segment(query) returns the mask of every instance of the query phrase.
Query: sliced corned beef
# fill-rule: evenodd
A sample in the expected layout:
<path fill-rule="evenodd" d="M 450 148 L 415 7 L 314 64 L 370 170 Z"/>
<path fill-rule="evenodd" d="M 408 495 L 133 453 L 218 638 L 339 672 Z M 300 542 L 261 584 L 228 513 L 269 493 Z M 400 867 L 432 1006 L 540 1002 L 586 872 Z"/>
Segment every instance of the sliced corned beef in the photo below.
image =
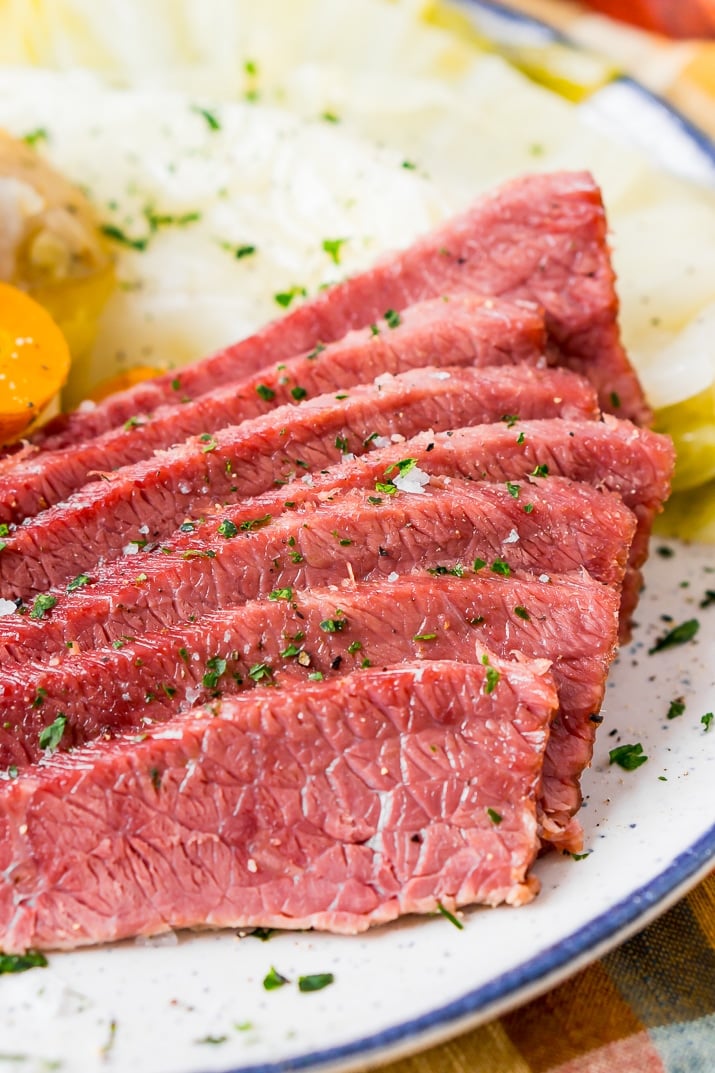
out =
<path fill-rule="evenodd" d="M 606 423 L 553 420 L 511 423 L 511 418 L 504 422 L 432 435 L 427 432 L 408 441 L 377 450 L 313 476 L 312 486 L 298 481 L 225 509 L 207 512 L 204 519 L 185 523 L 189 532 L 177 534 L 161 545 L 176 554 L 193 556 L 197 580 L 212 565 L 202 557 L 206 532 L 214 533 L 225 520 L 243 531 L 257 529 L 262 519 L 279 516 L 290 505 L 319 502 L 340 490 L 360 487 L 375 491 L 375 483 L 390 482 L 389 469 L 408 457 L 416 457 L 419 467 L 429 474 L 460 477 L 497 482 L 515 481 L 548 468 L 547 476 L 529 478 L 538 485 L 557 474 L 615 492 L 637 516 L 638 524 L 624 586 L 622 613 L 625 628 L 640 587 L 640 567 L 645 558 L 652 520 L 667 497 L 674 456 L 671 440 L 615 419 Z M 28 526 L 19 533 L 30 538 L 18 555 L 8 546 L 0 557 L 5 587 L 4 595 L 20 592 L 45 592 L 53 583 L 42 554 L 42 531 Z M 129 555 L 99 572 L 116 582 L 131 583 L 143 572 L 152 579 L 160 569 L 148 554 Z M 88 568 L 85 556 L 74 547 L 60 564 L 60 572 L 74 579 L 74 599 L 81 594 L 82 578 L 98 576 Z M 12 643 L 15 617 L 0 618 L 0 633 Z M 151 540 L 151 533 L 136 535 L 136 541 Z M 211 581 L 198 582 L 201 591 Z M 63 640 L 72 641 L 72 631 Z M 127 549 L 136 552 L 136 543 Z M 60 614 L 66 605 L 62 598 Z"/>
<path fill-rule="evenodd" d="M 412 658 L 476 660 L 483 645 L 505 658 L 519 653 L 552 661 L 560 699 L 560 714 L 554 724 L 546 763 L 543 807 L 545 836 L 571 844 L 578 840 L 578 828 L 569 829 L 569 820 L 580 804 L 578 776 L 590 760 L 595 724 L 589 719 L 601 706 L 606 674 L 617 643 L 618 593 L 588 577 L 559 579 L 545 573 L 538 579 L 506 577 L 509 559 L 504 557 L 462 577 L 418 575 L 303 592 L 278 592 L 274 599 L 255 601 L 236 609 L 219 611 L 112 648 L 100 649 L 42 668 L 2 668 L 0 696 L 4 722 L 0 728 L 0 767 L 23 766 L 41 756 L 45 729 L 59 719 L 63 750 L 104 734 L 142 725 L 145 720 L 170 718 L 175 711 L 218 693 L 229 693 L 257 684 L 287 685 L 310 674 L 329 675 L 359 669 L 366 663 L 379 667 Z"/>
<path fill-rule="evenodd" d="M 488 666 L 430 661 L 318 683 L 302 683 L 290 691 L 260 690 L 216 704 L 212 713 L 196 709 L 135 739 L 98 743 L 73 757 L 60 753 L 0 789 L 0 948 L 10 953 L 36 948 L 67 948 L 187 927 L 244 927 L 317 928 L 352 934 L 407 913 L 427 913 L 476 903 L 520 905 L 530 900 L 539 884 L 526 874 L 538 848 L 535 803 L 550 719 L 557 701 L 551 680 L 542 664 L 509 662 L 487 654 Z"/>
<path fill-rule="evenodd" d="M 0 474 L 0 523 L 19 522 L 62 500 L 101 472 L 108 472 L 150 456 L 154 450 L 167 448 L 189 437 L 263 415 L 281 405 L 367 383 L 384 372 L 396 374 L 424 366 L 477 366 L 520 363 L 544 364 L 545 335 L 541 313 L 530 305 L 464 297 L 447 301 L 437 299 L 406 310 L 400 324 L 393 329 L 383 321 L 371 329 L 350 333 L 344 340 L 269 368 L 249 379 L 233 381 L 196 400 L 177 407 L 166 405 L 151 415 L 133 415 L 123 426 L 87 441 L 26 458 Z M 183 400 L 182 374 L 177 374 L 171 384 Z"/>
<path fill-rule="evenodd" d="M 383 258 L 375 267 L 322 293 L 250 337 L 182 371 L 183 392 L 194 399 L 228 380 L 236 379 L 343 337 L 351 329 L 364 327 L 391 310 L 400 311 L 416 302 L 448 294 L 488 294 L 534 301 L 545 309 L 548 332 L 564 363 L 587 375 L 598 388 L 602 408 L 643 423 L 651 416 L 639 384 L 621 346 L 616 322 L 617 306 L 613 274 L 606 242 L 607 226 L 600 192 L 589 173 L 561 173 L 524 176 L 477 200 L 470 210 L 450 221 L 400 253 Z M 100 434 L 139 413 L 153 413 L 159 406 L 180 402 L 172 385 L 173 371 L 106 400 L 89 412 L 76 412 L 54 422 L 36 437 L 36 443 L 53 449 Z"/>
<path fill-rule="evenodd" d="M 100 571 L 98 581 L 85 574 L 71 581 L 69 593 L 57 590 L 57 602 L 41 620 L 15 614 L 0 619 L 0 665 L 24 664 L 91 648 L 189 620 L 196 612 L 235 606 L 286 588 L 316 588 L 348 578 L 377 580 L 421 566 L 440 574 L 469 572 L 479 557 L 490 563 L 504 554 L 513 570 L 568 572 L 585 568 L 596 580 L 621 588 L 636 523 L 633 513 L 614 495 L 555 476 L 548 479 L 489 484 L 434 476 L 418 495 L 392 488 L 395 494 L 379 493 L 373 488 L 336 491 L 328 500 L 313 499 L 298 509 L 256 522 L 252 510 L 244 508 L 188 534 L 160 553 L 125 557 Z"/>
<path fill-rule="evenodd" d="M 176 530 L 188 513 L 200 514 L 213 506 L 258 493 L 302 475 L 311 482 L 310 472 L 337 463 L 344 453 L 360 454 L 372 448 L 376 436 L 411 436 L 426 428 L 449 429 L 465 424 L 496 420 L 515 411 L 525 416 L 594 415 L 594 397 L 582 379 L 564 370 L 542 370 L 521 367 L 421 369 L 341 392 L 319 396 L 299 406 L 285 406 L 252 421 L 190 439 L 182 445 L 105 476 L 14 531 L 0 554 L 0 590 L 6 598 L 27 598 L 51 584 L 59 584 L 92 567 L 100 560 L 117 558 L 131 541 L 162 540 Z"/>

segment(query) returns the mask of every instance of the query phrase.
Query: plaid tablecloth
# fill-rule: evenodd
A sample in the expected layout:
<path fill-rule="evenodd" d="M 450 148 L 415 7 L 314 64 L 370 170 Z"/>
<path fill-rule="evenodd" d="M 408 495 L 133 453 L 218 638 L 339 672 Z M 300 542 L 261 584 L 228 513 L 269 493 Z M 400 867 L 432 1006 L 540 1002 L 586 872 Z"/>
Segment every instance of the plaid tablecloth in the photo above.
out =
<path fill-rule="evenodd" d="M 715 1073 L 715 877 L 714 873 L 682 901 L 646 929 L 601 960 L 538 999 L 502 1018 L 419 1055 L 381 1067 L 382 1073 Z M 715 138 L 715 42 L 677 42 L 622 27 L 575 4 L 553 0 L 515 0 L 512 6 L 553 23 L 583 45 L 613 57 L 619 66 L 671 101 Z"/>

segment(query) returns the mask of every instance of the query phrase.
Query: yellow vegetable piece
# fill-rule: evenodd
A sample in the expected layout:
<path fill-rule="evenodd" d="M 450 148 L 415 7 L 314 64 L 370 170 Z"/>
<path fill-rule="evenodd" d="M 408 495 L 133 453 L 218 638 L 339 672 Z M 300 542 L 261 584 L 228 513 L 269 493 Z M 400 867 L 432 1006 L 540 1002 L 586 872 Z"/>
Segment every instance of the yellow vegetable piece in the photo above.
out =
<path fill-rule="evenodd" d="M 0 442 L 5 443 L 12 441 L 26 431 L 62 387 L 69 373 L 70 361 L 69 347 L 61 331 L 46 311 L 25 293 L 7 284 L 0 283 Z"/>
<path fill-rule="evenodd" d="M 141 382 L 160 375 L 167 370 L 151 366 L 137 365 L 121 373 L 103 380 L 90 392 L 88 397 L 93 401 L 98 402 L 117 392 L 130 388 Z"/>

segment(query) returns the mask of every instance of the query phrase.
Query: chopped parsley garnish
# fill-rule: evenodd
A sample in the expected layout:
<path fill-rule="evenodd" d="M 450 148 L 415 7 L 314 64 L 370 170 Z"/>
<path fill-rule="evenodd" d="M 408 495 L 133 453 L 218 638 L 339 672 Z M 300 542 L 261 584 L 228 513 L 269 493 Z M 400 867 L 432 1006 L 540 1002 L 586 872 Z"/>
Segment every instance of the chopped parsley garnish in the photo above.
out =
<path fill-rule="evenodd" d="M 424 633 L 422 634 L 418 634 L 413 636 L 413 641 L 418 642 L 427 642 L 435 640 L 437 637 L 437 633 Z"/>
<path fill-rule="evenodd" d="M 711 727 L 715 718 L 714 712 L 708 712 L 701 716 L 700 722 L 703 725 L 704 731 L 708 731 Z"/>
<path fill-rule="evenodd" d="M 249 668 L 248 675 L 251 680 L 257 683 L 263 681 L 272 682 L 273 676 L 273 670 L 269 663 L 256 663 Z"/>
<path fill-rule="evenodd" d="M 125 420 L 123 427 L 125 431 L 129 431 L 135 428 L 141 427 L 144 423 L 141 417 L 135 415 Z"/>
<path fill-rule="evenodd" d="M 234 538 L 238 533 L 238 528 L 232 520 L 228 519 L 223 519 L 217 529 L 218 534 L 226 539 Z"/>
<path fill-rule="evenodd" d="M 547 464 L 538 464 L 531 473 L 530 475 L 534 477 L 544 477 L 548 476 L 549 472 L 549 468 Z"/>
<path fill-rule="evenodd" d="M 312 681 L 320 681 L 324 680 L 324 676 L 322 672 L 317 671 L 309 674 L 308 679 Z"/>
<path fill-rule="evenodd" d="M 47 691 L 43 687 L 38 687 L 36 691 L 36 695 L 32 703 L 32 708 L 38 708 L 42 706 L 47 695 Z"/>
<path fill-rule="evenodd" d="M 208 659 L 206 664 L 207 670 L 203 676 L 202 683 L 205 688 L 210 689 L 216 689 L 221 676 L 226 672 L 227 666 L 227 661 L 219 657 L 213 657 Z"/>
<path fill-rule="evenodd" d="M 307 389 L 299 385 L 292 388 L 290 393 L 294 400 L 300 401 L 307 397 L 308 393 Z"/>
<path fill-rule="evenodd" d="M 135 239 L 129 236 L 117 226 L 110 224 L 103 224 L 100 228 L 101 233 L 106 237 L 128 248 L 141 252 L 147 249 L 148 242 L 148 238 L 144 237 Z"/>
<path fill-rule="evenodd" d="M 486 566 L 486 561 L 481 558 L 475 558 L 473 565 L 473 571 L 477 572 Z"/>
<path fill-rule="evenodd" d="M 403 169 L 410 170 L 414 170 L 417 168 L 417 164 L 411 161 L 406 159 L 407 160 L 403 160 L 401 165 Z"/>
<path fill-rule="evenodd" d="M 157 213 L 151 207 L 147 207 L 144 211 L 150 230 L 154 232 L 163 227 L 173 226 L 184 227 L 201 219 L 201 213 L 197 211 L 192 211 L 179 215 Z"/>
<path fill-rule="evenodd" d="M 617 764 L 626 771 L 631 771 L 636 769 L 646 762 L 648 758 L 643 752 L 642 746 L 639 742 L 635 744 L 628 744 L 617 747 L 609 751 L 609 764 Z"/>
<path fill-rule="evenodd" d="M 299 646 L 292 642 L 287 645 L 287 647 L 282 650 L 280 654 L 282 658 L 289 658 L 297 656 L 300 654 L 301 650 Z"/>
<path fill-rule="evenodd" d="M 388 476 L 397 470 L 400 475 L 405 475 L 415 468 L 418 460 L 415 458 L 410 457 L 401 460 L 387 467 L 385 471 L 385 476 Z"/>
<path fill-rule="evenodd" d="M 517 437 L 516 442 L 518 445 L 522 445 L 525 441 L 525 435 L 523 431 L 520 431 Z"/>
<path fill-rule="evenodd" d="M 494 692 L 500 679 L 500 673 L 493 667 L 487 664 L 486 665 L 486 672 L 485 683 L 483 689 L 484 693 L 488 695 Z M 484 661 L 485 657 L 483 657 L 483 663 Z"/>
<path fill-rule="evenodd" d="M 194 105 L 191 109 L 193 112 L 202 117 L 211 131 L 219 131 L 221 128 L 221 123 L 215 114 L 207 109 Z"/>
<path fill-rule="evenodd" d="M 334 982 L 334 974 L 330 973 L 318 973 L 309 975 L 301 976 L 298 979 L 298 990 L 305 993 L 321 990 L 330 985 Z"/>
<path fill-rule="evenodd" d="M 442 902 L 438 900 L 437 905 L 438 912 L 448 920 L 453 926 L 459 930 L 464 930 L 464 926 L 462 922 L 442 904 Z"/>
<path fill-rule="evenodd" d="M 202 453 L 209 453 L 217 450 L 218 444 L 209 433 L 203 433 L 199 438 L 203 445 L 201 449 Z"/>
<path fill-rule="evenodd" d="M 621 405 L 621 400 L 619 394 L 615 391 L 610 392 L 610 399 L 611 405 L 615 408 L 619 408 Z"/>
<path fill-rule="evenodd" d="M 69 582 L 66 587 L 66 591 L 69 593 L 74 591 L 87 585 L 90 583 L 90 576 L 84 573 L 79 575 Z"/>
<path fill-rule="evenodd" d="M 330 111 L 326 111 L 321 114 L 321 118 L 326 122 L 336 124 L 340 122 L 340 119 L 338 115 Z"/>
<path fill-rule="evenodd" d="M 306 360 L 315 360 L 326 348 L 325 344 L 318 343 L 313 350 L 306 354 Z"/>
<path fill-rule="evenodd" d="M 296 551 L 292 551 L 289 553 L 289 557 L 292 563 L 298 564 L 304 561 L 304 557 L 300 552 Z"/>
<path fill-rule="evenodd" d="M 347 627 L 348 623 L 346 618 L 329 618 L 320 622 L 320 629 L 328 633 L 335 633 L 341 631 Z"/>
<path fill-rule="evenodd" d="M 195 522 L 188 520 L 182 523 L 178 529 L 182 532 L 195 532 Z"/>
<path fill-rule="evenodd" d="M 296 296 L 305 296 L 307 292 L 304 287 L 292 286 L 289 291 L 274 293 L 274 299 L 277 304 L 284 308 L 288 308 Z"/>
<path fill-rule="evenodd" d="M 277 392 L 265 384 L 261 383 L 256 385 L 255 390 L 258 396 L 265 401 L 272 401 L 275 397 Z"/>
<path fill-rule="evenodd" d="M 520 605 L 514 606 L 514 612 L 517 616 L 525 621 L 530 621 L 530 615 L 526 608 Z"/>
<path fill-rule="evenodd" d="M 281 588 L 275 589 L 269 593 L 268 599 L 272 601 L 278 601 L 282 600 L 289 601 L 293 599 L 293 590 L 289 587 Z"/>
<path fill-rule="evenodd" d="M 495 810 L 491 808 L 487 808 L 487 814 L 492 823 L 496 824 L 500 824 L 503 819 L 502 815 Z"/>
<path fill-rule="evenodd" d="M 348 453 L 348 441 L 346 437 L 338 435 L 335 440 L 335 447 L 343 454 Z"/>
<path fill-rule="evenodd" d="M 715 604 L 715 590 L 705 590 L 703 599 L 700 601 L 699 606 L 701 609 L 705 609 Z"/>
<path fill-rule="evenodd" d="M 221 243 L 222 248 L 232 253 L 235 258 L 240 260 L 253 255 L 256 254 L 257 250 L 256 246 L 251 244 L 233 245 L 229 243 Z"/>
<path fill-rule="evenodd" d="M 382 482 L 376 481 L 375 486 L 375 490 L 385 495 L 394 495 L 398 492 L 396 486 L 391 482 Z"/>
<path fill-rule="evenodd" d="M 265 990 L 269 991 L 277 989 L 289 983 L 290 981 L 276 970 L 275 967 L 271 967 L 269 971 L 263 979 L 263 986 Z"/>
<path fill-rule="evenodd" d="M 262 527 L 269 523 L 272 519 L 272 514 L 267 514 L 259 518 L 246 520 L 240 523 L 239 528 L 242 531 L 251 531 Z"/>
<path fill-rule="evenodd" d="M 513 427 L 518 421 L 519 419 L 518 415 L 508 414 L 504 414 L 501 419 L 509 428 Z"/>
<path fill-rule="evenodd" d="M 249 59 L 244 62 L 244 70 L 247 75 L 253 77 L 257 76 L 258 72 L 258 66 L 255 61 Z"/>
<path fill-rule="evenodd" d="M 349 654 L 354 654 L 362 649 L 362 643 L 358 640 L 354 640 L 356 641 L 351 642 L 347 650 Z"/>
<path fill-rule="evenodd" d="M 182 553 L 182 558 L 186 560 L 195 559 L 211 559 L 216 557 L 216 552 L 212 549 L 190 549 Z M 140 575 L 136 581 L 147 580 L 147 575 Z"/>
<path fill-rule="evenodd" d="M 38 594 L 34 601 L 30 614 L 30 618 L 40 620 L 44 618 L 45 613 L 53 609 L 57 603 L 57 598 L 49 594 Z"/>
<path fill-rule="evenodd" d="M 394 329 L 398 327 L 402 321 L 399 313 L 393 309 L 389 309 L 384 313 L 384 318 L 389 328 Z"/>
<path fill-rule="evenodd" d="M 219 1045 L 224 1043 L 228 1040 L 228 1036 L 224 1035 L 218 1036 L 208 1035 L 195 1040 L 196 1045 Z"/>
<path fill-rule="evenodd" d="M 0 954 L 0 974 L 20 973 L 36 967 L 46 967 L 48 963 L 46 957 L 40 952 L 30 950 L 23 954 Z"/>
<path fill-rule="evenodd" d="M 38 144 L 43 141 L 47 141 L 49 137 L 48 132 L 45 128 L 40 127 L 32 130 L 22 136 L 22 141 L 29 146 L 34 148 Z"/>
<path fill-rule="evenodd" d="M 514 483 L 510 482 L 506 482 L 506 487 L 509 494 L 515 499 L 519 498 L 520 493 L 521 489 L 519 484 Z"/>
<path fill-rule="evenodd" d="M 697 619 L 689 619 L 675 627 L 655 641 L 654 645 L 647 651 L 650 655 L 672 647 L 689 642 L 695 637 L 699 629 L 700 624 Z"/>
<path fill-rule="evenodd" d="M 52 724 L 46 727 L 40 732 L 39 739 L 39 745 L 41 749 L 53 752 L 57 749 L 63 736 L 67 722 L 67 716 L 63 713 L 59 713 Z"/>
<path fill-rule="evenodd" d="M 671 700 L 666 717 L 669 720 L 682 716 L 686 709 L 686 705 L 682 698 Z"/>
<path fill-rule="evenodd" d="M 509 577 L 511 573 L 511 569 L 505 561 L 501 559 L 496 559 L 491 566 L 491 571 L 505 577 Z"/>
<path fill-rule="evenodd" d="M 340 238 L 336 239 L 323 239 L 322 246 L 323 251 L 327 253 L 336 265 L 340 265 L 341 252 L 341 248 L 348 240 L 345 238 Z"/>
<path fill-rule="evenodd" d="M 528 503 L 524 505 L 523 509 L 525 513 L 529 514 L 533 512 L 534 508 L 534 504 L 532 503 Z"/>
<path fill-rule="evenodd" d="M 428 573 L 435 576 L 448 576 L 463 577 L 465 568 L 461 563 L 457 563 L 450 567 L 442 565 L 440 565 L 434 568 L 428 568 Z"/>

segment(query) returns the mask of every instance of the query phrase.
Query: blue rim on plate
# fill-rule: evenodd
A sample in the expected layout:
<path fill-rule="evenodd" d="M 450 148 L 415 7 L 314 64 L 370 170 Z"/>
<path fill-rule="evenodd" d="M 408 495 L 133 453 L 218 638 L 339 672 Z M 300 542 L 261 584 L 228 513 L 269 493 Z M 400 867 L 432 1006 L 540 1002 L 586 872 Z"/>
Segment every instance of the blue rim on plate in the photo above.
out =
<path fill-rule="evenodd" d="M 715 860 L 715 826 L 680 855 L 658 876 L 566 938 L 546 949 L 535 957 L 454 1001 L 420 1016 L 346 1044 L 271 1063 L 238 1067 L 226 1073 L 286 1073 L 293 1070 L 314 1069 L 358 1057 L 365 1058 L 382 1051 L 386 1060 L 390 1059 L 389 1050 L 411 1039 L 418 1045 L 420 1036 L 441 1026 L 445 1036 L 465 1030 L 483 1014 L 486 1021 L 490 1008 L 503 1003 L 529 985 L 543 985 L 528 997 L 534 997 L 568 975 L 575 958 L 593 952 L 595 956 L 618 944 L 629 929 L 662 903 L 666 909 L 674 897 L 688 890 Z"/>

